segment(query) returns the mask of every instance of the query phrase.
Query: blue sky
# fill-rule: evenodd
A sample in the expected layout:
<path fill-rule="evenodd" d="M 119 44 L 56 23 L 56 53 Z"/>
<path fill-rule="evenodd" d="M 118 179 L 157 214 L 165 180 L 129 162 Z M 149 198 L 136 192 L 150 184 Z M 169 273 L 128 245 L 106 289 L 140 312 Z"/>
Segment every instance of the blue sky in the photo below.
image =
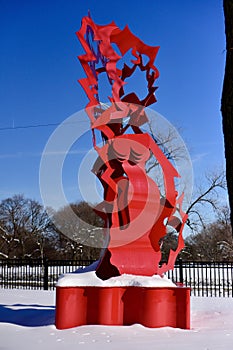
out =
<path fill-rule="evenodd" d="M 85 76 L 77 57 L 84 52 L 75 34 L 80 28 L 82 18 L 90 9 L 93 20 L 99 24 L 107 24 L 113 20 L 122 30 L 127 23 L 132 32 L 147 44 L 161 47 L 155 63 L 161 74 L 157 82 L 158 88 L 156 95 L 158 102 L 150 107 L 166 117 L 174 126 L 181 128 L 181 135 L 185 141 L 192 158 L 195 178 L 199 179 L 207 172 L 224 165 L 224 157 L 220 107 L 225 61 L 225 39 L 222 0 L 144 0 L 126 1 L 58 0 L 22 1 L 0 0 L 0 139 L 0 160 L 1 164 L 0 181 L 0 200 L 18 193 L 23 193 L 28 197 L 40 200 L 39 181 L 39 168 L 41 155 L 48 139 L 58 124 L 87 105 L 87 98 L 77 80 Z M 67 198 L 71 201 L 80 199 L 77 188 L 77 167 L 80 160 L 79 152 L 74 153 L 67 165 L 64 182 Z M 29 126 L 52 124 L 47 126 L 29 128 Z M 136 90 L 140 91 L 141 85 L 135 82 Z"/>

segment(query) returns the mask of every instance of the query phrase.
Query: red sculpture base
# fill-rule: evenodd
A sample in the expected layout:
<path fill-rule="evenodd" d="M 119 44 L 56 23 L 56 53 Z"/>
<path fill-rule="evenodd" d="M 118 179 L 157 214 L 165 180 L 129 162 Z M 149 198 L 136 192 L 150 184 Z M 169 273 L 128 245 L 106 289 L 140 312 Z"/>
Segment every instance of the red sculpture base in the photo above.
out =
<path fill-rule="evenodd" d="M 65 329 L 85 325 L 131 325 L 137 323 L 141 324 L 147 327 L 155 328 L 167 326 L 185 329 L 190 329 L 190 288 L 180 287 L 137 287 L 133 286 L 119 287 L 99 287 L 85 286 L 83 287 L 56 287 L 56 313 L 55 324 L 58 329 Z"/>

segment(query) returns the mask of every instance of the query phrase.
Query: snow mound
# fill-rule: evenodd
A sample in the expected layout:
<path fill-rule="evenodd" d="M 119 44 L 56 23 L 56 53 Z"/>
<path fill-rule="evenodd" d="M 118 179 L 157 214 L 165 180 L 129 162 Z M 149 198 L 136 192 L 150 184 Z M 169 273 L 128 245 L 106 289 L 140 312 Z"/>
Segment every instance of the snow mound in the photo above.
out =
<path fill-rule="evenodd" d="M 86 286 L 103 287 L 124 287 L 128 286 L 145 287 L 177 287 L 171 280 L 166 277 L 162 277 L 158 275 L 150 276 L 142 276 L 136 275 L 124 274 L 120 276 L 114 277 L 104 281 L 97 277 L 95 271 L 89 271 L 91 272 L 79 273 L 69 273 L 61 276 L 58 281 L 56 287 L 82 287 Z"/>
<path fill-rule="evenodd" d="M 144 276 L 136 275 L 124 274 L 122 275 L 117 277 L 113 277 L 104 282 L 106 286 L 132 286 L 153 287 L 176 287 L 176 285 L 170 280 L 166 277 L 162 277 L 158 275 L 150 276 Z"/>

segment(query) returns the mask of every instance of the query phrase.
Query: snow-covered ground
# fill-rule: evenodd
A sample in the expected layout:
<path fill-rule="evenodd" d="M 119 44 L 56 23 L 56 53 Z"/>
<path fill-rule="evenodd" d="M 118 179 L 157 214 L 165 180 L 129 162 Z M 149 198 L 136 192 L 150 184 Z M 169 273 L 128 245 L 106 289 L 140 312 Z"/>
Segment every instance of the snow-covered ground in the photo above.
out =
<path fill-rule="evenodd" d="M 53 350 L 66 349 L 70 350 L 85 349 L 83 350 L 98 349 L 123 350 L 150 349 L 209 350 L 232 349 L 233 345 L 233 298 L 213 298 L 191 297 L 191 330 L 172 329 L 168 327 L 157 329 L 149 329 L 137 324 L 132 326 L 83 326 L 65 330 L 57 330 L 54 325 L 55 303 L 55 292 L 51 291 L 23 290 L 14 290 L 0 289 L 0 350 L 14 350 L 18 349 L 29 350 Z"/>

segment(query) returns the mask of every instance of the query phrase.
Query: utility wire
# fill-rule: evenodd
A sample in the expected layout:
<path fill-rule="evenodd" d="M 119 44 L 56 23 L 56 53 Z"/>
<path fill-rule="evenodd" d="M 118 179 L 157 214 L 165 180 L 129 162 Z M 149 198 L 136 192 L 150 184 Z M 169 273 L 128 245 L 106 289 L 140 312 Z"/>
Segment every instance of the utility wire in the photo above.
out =
<path fill-rule="evenodd" d="M 34 128 L 45 127 L 54 126 L 58 126 L 63 123 L 62 122 L 60 123 L 55 123 L 39 124 L 31 125 L 17 126 L 1 127 L 0 126 L 0 131 L 14 130 L 25 129 Z M 81 122 L 85 122 L 81 120 L 81 121 L 65 123 L 65 124 L 69 125 L 67 124 L 76 124 Z"/>
<path fill-rule="evenodd" d="M 50 123 L 46 124 L 40 124 L 32 125 L 18 126 L 4 127 L 0 127 L 0 131 L 11 130 L 22 129 L 35 128 L 40 127 L 57 126 L 60 124 L 58 123 Z"/>

